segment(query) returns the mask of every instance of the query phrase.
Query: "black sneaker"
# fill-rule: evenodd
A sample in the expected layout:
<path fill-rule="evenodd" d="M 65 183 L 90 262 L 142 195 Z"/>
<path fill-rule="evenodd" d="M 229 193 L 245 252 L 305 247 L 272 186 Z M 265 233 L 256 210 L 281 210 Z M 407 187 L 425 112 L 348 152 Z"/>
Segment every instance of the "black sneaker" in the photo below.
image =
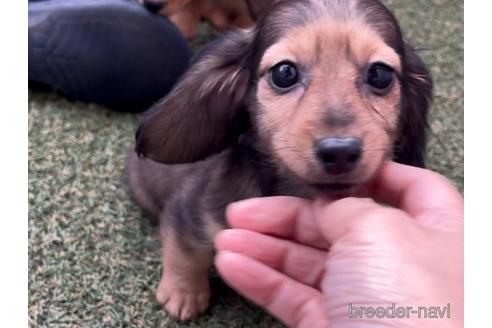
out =
<path fill-rule="evenodd" d="M 29 80 L 47 85 L 77 100 L 100 103 L 116 109 L 125 110 L 142 110 L 166 94 L 188 66 L 190 52 L 186 41 L 175 26 L 164 17 L 152 14 L 135 1 L 121 0 L 48 0 L 29 2 Z"/>

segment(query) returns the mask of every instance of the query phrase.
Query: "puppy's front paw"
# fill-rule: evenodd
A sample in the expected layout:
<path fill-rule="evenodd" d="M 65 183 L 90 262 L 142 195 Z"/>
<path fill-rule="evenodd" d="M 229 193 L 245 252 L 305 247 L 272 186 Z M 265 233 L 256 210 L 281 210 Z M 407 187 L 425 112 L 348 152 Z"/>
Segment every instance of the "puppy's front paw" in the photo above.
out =
<path fill-rule="evenodd" d="M 194 318 L 206 310 L 209 304 L 210 295 L 210 291 L 208 279 L 199 279 L 199 281 L 191 281 L 184 279 L 175 279 L 164 275 L 157 289 L 156 294 L 157 301 L 162 305 L 167 313 L 174 318 L 184 321 Z"/>

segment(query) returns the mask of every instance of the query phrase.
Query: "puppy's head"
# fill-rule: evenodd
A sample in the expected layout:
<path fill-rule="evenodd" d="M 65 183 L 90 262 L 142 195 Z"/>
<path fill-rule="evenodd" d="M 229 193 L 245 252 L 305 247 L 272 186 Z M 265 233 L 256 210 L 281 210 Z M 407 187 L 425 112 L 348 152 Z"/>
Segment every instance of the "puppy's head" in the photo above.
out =
<path fill-rule="evenodd" d="M 154 108 L 144 119 L 137 135 L 137 150 L 140 154 L 164 163 L 179 163 L 197 161 L 217 152 L 234 143 L 240 134 L 249 129 L 256 135 L 259 147 L 267 151 L 278 165 L 292 173 L 306 184 L 321 192 L 348 190 L 369 180 L 385 158 L 395 157 L 397 161 L 416 166 L 424 166 L 426 117 L 432 85 L 430 77 L 422 62 L 404 41 L 395 17 L 377 0 L 313 0 L 309 1 L 281 1 L 270 13 L 260 20 L 255 30 L 230 33 L 208 47 L 170 95 Z"/>

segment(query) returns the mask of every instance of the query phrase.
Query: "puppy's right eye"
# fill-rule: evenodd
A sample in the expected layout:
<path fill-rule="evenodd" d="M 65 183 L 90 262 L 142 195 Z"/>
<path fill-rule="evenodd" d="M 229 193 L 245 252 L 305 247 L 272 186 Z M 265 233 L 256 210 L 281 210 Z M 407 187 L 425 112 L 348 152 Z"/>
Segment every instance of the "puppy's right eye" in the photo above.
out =
<path fill-rule="evenodd" d="M 394 78 L 394 72 L 392 68 L 384 64 L 380 63 L 374 63 L 369 69 L 367 76 L 367 82 L 377 94 L 382 95 L 386 94 L 389 90 L 393 84 Z"/>
<path fill-rule="evenodd" d="M 271 76 L 271 82 L 274 87 L 281 92 L 285 92 L 290 90 L 294 85 L 298 83 L 299 78 L 299 74 L 297 68 L 293 63 L 289 62 L 281 62 L 273 67 L 270 72 Z"/>

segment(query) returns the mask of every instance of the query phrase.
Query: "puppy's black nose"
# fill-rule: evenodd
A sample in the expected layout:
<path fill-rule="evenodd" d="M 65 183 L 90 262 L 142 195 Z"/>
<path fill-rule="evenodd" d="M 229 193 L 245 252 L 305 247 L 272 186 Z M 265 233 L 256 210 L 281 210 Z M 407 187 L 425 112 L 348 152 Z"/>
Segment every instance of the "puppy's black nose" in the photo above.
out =
<path fill-rule="evenodd" d="M 150 11 L 154 13 L 158 12 L 159 11 L 163 8 L 165 4 L 165 0 L 144 0 L 143 3 L 146 8 Z"/>
<path fill-rule="evenodd" d="M 361 156 L 362 150 L 362 144 L 360 139 L 356 138 L 326 138 L 319 140 L 315 147 L 317 157 L 320 160 L 324 167 L 326 172 L 330 174 L 336 175 L 349 172 L 354 169 Z"/>

